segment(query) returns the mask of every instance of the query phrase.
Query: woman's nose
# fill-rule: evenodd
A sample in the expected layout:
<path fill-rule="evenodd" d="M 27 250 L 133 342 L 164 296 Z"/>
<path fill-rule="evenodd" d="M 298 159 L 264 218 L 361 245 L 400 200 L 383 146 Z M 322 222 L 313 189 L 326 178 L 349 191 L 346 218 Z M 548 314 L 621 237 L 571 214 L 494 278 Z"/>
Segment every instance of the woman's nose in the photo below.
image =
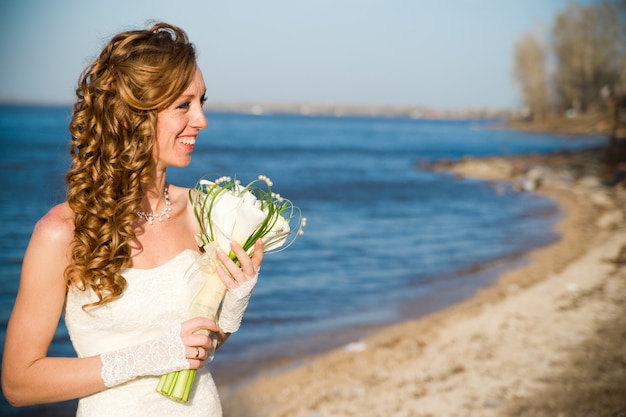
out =
<path fill-rule="evenodd" d="M 200 129 L 205 129 L 208 125 L 208 121 L 205 114 L 201 106 L 196 112 L 194 116 L 193 123 L 193 127 Z"/>

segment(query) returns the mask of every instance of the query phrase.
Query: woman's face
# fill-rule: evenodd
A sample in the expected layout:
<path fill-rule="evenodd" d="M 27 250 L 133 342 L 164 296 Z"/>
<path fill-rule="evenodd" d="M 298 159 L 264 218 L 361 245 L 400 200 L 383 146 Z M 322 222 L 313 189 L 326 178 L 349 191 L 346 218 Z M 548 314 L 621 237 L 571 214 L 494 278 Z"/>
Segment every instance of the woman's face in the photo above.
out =
<path fill-rule="evenodd" d="M 208 125 L 202 106 L 205 100 L 206 89 L 201 71 L 197 68 L 191 83 L 181 96 L 176 99 L 172 105 L 165 109 L 158 112 L 157 117 L 157 138 L 154 150 L 158 169 L 164 169 L 168 166 L 184 167 L 190 163 L 193 150 L 198 133 Z"/>

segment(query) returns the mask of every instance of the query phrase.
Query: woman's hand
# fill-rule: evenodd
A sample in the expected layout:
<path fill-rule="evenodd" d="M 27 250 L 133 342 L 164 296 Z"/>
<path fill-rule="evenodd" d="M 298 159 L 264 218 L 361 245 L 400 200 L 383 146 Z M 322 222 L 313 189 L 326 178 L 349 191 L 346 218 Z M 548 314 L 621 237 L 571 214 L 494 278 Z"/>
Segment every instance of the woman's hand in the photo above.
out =
<path fill-rule="evenodd" d="M 185 348 L 186 357 L 190 365 L 190 369 L 200 369 L 205 365 L 206 361 L 210 361 L 213 357 L 215 349 L 214 339 L 207 335 L 203 334 L 202 330 L 206 330 L 212 333 L 221 334 L 220 329 L 214 321 L 201 317 L 197 317 L 186 321 L 181 324 L 181 331 L 180 336 Z"/>
<path fill-rule="evenodd" d="M 242 266 L 238 266 L 235 262 L 231 260 L 225 252 L 220 249 L 217 250 L 217 255 L 221 263 L 217 265 L 216 269 L 218 274 L 229 290 L 234 289 L 240 286 L 244 283 L 256 279 L 263 259 L 263 243 L 259 238 L 255 243 L 253 252 L 251 258 L 237 242 L 233 241 L 230 246 Z"/>
<path fill-rule="evenodd" d="M 239 328 L 245 311 L 248 305 L 252 291 L 257 281 L 259 269 L 263 258 L 263 245 L 261 240 L 257 240 L 255 244 L 253 253 L 251 257 L 246 253 L 240 245 L 235 242 L 231 242 L 231 248 L 241 263 L 241 268 L 234 262 L 221 250 L 217 250 L 217 255 L 222 264 L 217 266 L 217 273 L 228 288 L 222 306 L 219 318 L 218 325 L 223 332 L 228 334 L 237 331 Z"/>

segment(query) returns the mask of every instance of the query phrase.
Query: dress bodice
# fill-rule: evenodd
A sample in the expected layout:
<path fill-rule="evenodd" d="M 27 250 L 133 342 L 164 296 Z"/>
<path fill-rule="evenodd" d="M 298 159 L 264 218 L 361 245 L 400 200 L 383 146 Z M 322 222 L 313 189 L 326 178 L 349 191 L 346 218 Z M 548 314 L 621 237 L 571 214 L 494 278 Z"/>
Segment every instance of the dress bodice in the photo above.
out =
<path fill-rule="evenodd" d="M 79 357 L 87 357 L 148 341 L 166 332 L 172 327 L 187 319 L 191 299 L 202 283 L 197 279 L 198 274 L 193 274 L 199 254 L 191 250 L 185 250 L 164 264 L 150 269 L 127 268 L 119 272 L 128 281 L 123 296 L 103 306 L 83 309 L 84 305 L 98 299 L 91 290 L 83 291 L 73 287 L 69 290 L 66 298 L 65 321 L 73 346 Z M 221 408 L 216 387 L 206 367 L 198 371 L 189 403 L 179 403 L 164 397 L 155 390 L 160 377 L 142 377 L 79 400 L 78 417 L 130 416 L 161 416 L 174 417 L 178 416 L 193 417 L 197 416 L 216 417 L 221 416 Z"/>

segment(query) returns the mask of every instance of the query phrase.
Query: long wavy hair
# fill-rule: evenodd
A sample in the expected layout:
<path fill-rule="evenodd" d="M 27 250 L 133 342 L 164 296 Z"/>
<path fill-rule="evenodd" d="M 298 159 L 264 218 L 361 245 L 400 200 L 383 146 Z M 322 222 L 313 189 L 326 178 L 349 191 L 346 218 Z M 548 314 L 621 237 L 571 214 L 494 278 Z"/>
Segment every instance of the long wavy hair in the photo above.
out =
<path fill-rule="evenodd" d="M 136 219 L 135 213 L 144 196 L 141 185 L 150 181 L 154 165 L 153 148 L 156 137 L 157 112 L 170 105 L 181 95 L 191 82 L 196 70 L 196 58 L 195 49 L 182 29 L 165 23 L 156 23 L 150 29 L 123 32 L 113 37 L 100 54 L 82 73 L 76 91 L 77 98 L 70 123 L 72 164 L 66 175 L 67 200 L 74 215 L 74 236 L 71 248 L 71 260 L 64 274 L 68 284 L 83 290 L 91 289 L 99 300 L 83 307 L 103 305 L 120 297 L 126 286 L 126 280 L 118 273 L 130 264 L 130 242 L 136 237 L 131 223 Z"/>

